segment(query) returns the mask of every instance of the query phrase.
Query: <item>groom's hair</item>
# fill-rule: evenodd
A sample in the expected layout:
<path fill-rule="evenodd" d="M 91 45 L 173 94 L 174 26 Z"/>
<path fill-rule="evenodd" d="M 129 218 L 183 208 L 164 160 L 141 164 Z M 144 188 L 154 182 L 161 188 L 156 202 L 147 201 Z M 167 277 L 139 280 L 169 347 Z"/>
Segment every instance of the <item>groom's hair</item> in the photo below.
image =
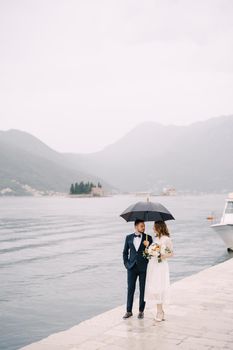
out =
<path fill-rule="evenodd" d="M 136 219 L 134 223 L 135 227 L 136 226 L 140 223 L 144 223 L 144 220 L 138 219 Z"/>

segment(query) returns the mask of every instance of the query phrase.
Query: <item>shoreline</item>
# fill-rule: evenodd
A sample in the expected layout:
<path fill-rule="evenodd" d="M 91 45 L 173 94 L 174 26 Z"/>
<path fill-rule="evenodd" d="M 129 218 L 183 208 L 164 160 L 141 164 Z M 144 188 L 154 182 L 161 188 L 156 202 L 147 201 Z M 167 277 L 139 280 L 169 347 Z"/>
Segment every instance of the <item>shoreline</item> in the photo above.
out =
<path fill-rule="evenodd" d="M 159 341 L 161 350 L 180 349 L 184 350 L 221 349 L 233 349 L 233 329 L 231 325 L 233 321 L 233 306 L 231 301 L 233 293 L 233 259 L 231 258 L 225 261 L 177 281 L 171 284 L 171 303 L 164 306 L 166 321 L 157 323 L 153 319 L 153 310 L 146 307 L 144 320 L 137 320 L 137 314 L 138 298 L 134 300 L 133 317 L 127 320 L 121 319 L 126 309 L 124 304 L 81 322 L 66 330 L 54 333 L 36 342 L 26 345 L 18 350 L 111 350 L 129 349 L 131 348 L 149 350 L 153 349 L 152 344 Z"/>
<path fill-rule="evenodd" d="M 69 193 L 63 192 L 56 192 L 49 194 L 50 193 L 38 194 L 27 193 L 21 194 L 1 194 L 1 191 L 0 193 L 0 198 L 70 198 L 85 198 L 83 197 L 90 198 L 101 198 L 117 196 L 130 196 L 138 198 L 146 198 L 146 196 L 142 195 L 138 195 L 134 192 L 125 192 L 113 193 L 109 192 L 104 195 L 98 195 L 82 194 L 74 195 L 76 194 L 70 195 Z M 182 192 L 177 192 L 177 195 L 151 194 L 148 196 L 151 198 L 158 198 L 156 197 L 169 198 L 184 197 L 193 196 L 198 197 L 202 196 L 221 195 L 226 197 L 229 193 L 231 191 L 221 192 L 222 191 L 216 192 L 206 192 L 202 191 L 198 192 L 195 191 L 191 192 L 184 192 L 180 191 Z"/>

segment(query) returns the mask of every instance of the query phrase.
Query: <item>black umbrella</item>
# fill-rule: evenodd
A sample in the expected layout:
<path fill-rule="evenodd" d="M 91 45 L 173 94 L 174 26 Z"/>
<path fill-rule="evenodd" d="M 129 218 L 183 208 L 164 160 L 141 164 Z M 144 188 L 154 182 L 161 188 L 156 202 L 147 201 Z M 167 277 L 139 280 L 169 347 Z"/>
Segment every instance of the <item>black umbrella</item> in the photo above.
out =
<path fill-rule="evenodd" d="M 144 221 L 158 221 L 175 220 L 175 219 L 171 213 L 161 204 L 157 202 L 158 203 L 156 203 L 148 201 L 146 202 L 138 202 L 130 206 L 126 209 L 123 212 L 120 216 L 126 220 L 127 222 L 131 221 L 135 221 L 136 219 L 140 219 Z"/>

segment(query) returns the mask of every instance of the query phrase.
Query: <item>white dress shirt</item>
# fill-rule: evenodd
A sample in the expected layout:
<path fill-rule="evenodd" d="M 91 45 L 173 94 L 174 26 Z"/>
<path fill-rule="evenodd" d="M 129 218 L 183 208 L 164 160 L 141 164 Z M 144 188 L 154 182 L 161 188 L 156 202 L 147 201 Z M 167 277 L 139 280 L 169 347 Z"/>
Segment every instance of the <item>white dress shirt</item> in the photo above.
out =
<path fill-rule="evenodd" d="M 136 232 L 134 233 L 139 236 L 140 235 L 141 235 L 140 239 L 139 237 L 134 237 L 134 240 L 133 241 L 136 251 L 138 251 L 140 245 L 142 240 L 142 233 Z"/>

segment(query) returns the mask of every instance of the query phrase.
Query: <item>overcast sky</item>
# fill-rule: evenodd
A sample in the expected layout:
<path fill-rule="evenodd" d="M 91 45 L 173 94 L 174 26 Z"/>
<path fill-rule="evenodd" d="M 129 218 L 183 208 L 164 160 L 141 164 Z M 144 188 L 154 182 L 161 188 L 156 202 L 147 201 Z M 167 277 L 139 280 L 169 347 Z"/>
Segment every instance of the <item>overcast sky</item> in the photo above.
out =
<path fill-rule="evenodd" d="M 0 0 L 0 130 L 15 128 L 30 132 L 58 151 L 87 152 L 95 151 L 116 140 L 136 125 L 144 121 L 152 120 L 166 124 L 186 124 L 220 115 L 233 114 L 233 0 L 153 0 L 105 0 L 27 0 Z"/>

